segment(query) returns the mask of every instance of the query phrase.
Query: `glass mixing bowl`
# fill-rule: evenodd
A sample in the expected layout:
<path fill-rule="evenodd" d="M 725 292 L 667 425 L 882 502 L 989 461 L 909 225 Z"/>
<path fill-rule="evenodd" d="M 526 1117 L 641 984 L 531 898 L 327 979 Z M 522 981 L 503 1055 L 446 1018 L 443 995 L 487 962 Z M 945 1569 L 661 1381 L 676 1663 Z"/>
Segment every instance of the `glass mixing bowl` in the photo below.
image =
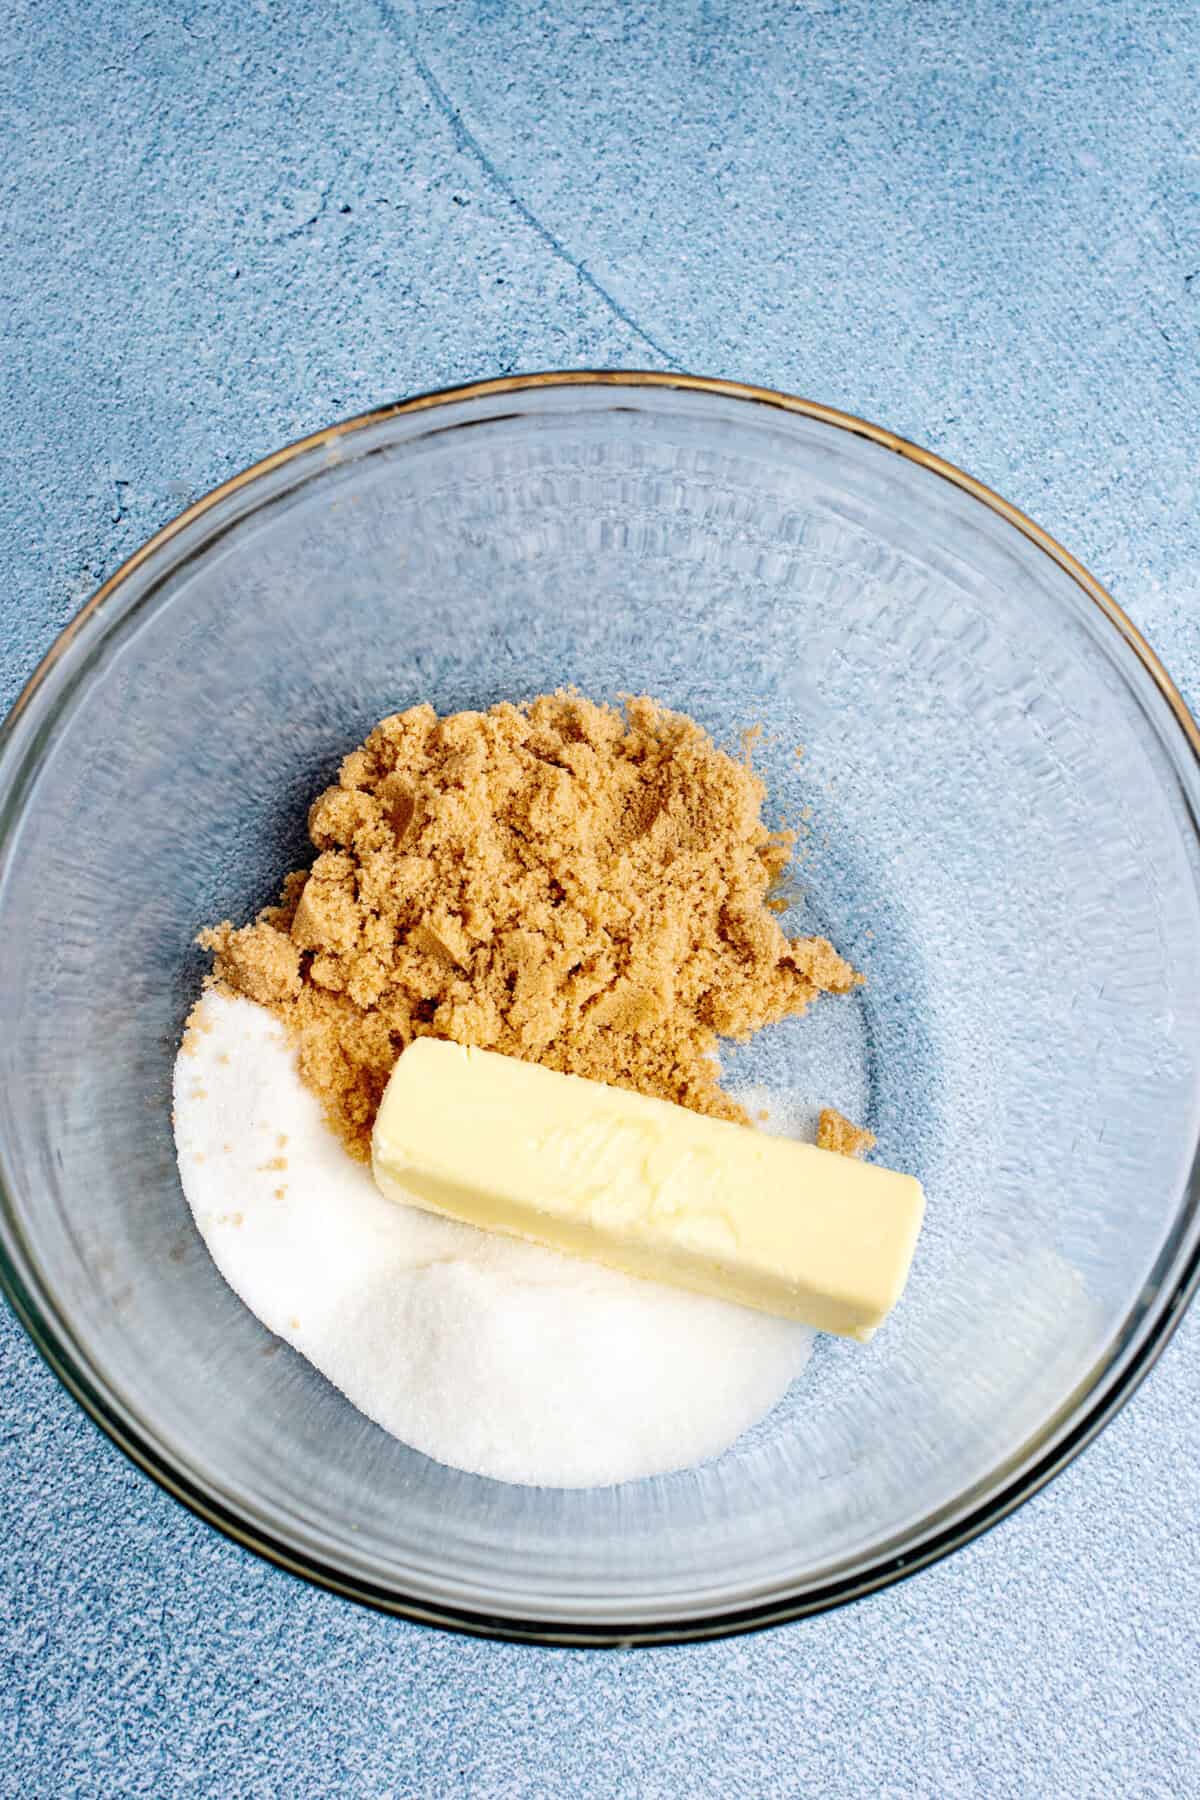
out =
<path fill-rule="evenodd" d="M 9 720 L 2 751 L 0 1162 L 4 1283 L 15 1308 L 65 1385 L 133 1459 L 202 1516 L 281 1565 L 346 1594 L 421 1620 L 557 1642 L 624 1643 L 711 1635 L 824 1609 L 937 1558 L 1007 1512 L 1075 1453 L 1129 1393 L 1161 1347 L 1196 1280 L 1200 929 L 1197 732 L 1156 659 L 1096 583 L 1026 518 L 952 468 L 881 431 L 818 406 L 717 382 L 644 375 L 560 375 L 486 383 L 353 419 L 272 456 L 193 507 L 127 563 L 59 640 Z M 774 1414 L 716 1461 L 664 1478 L 583 1492 L 510 1487 L 439 1466 L 383 1434 L 250 1315 L 220 1279 L 192 1225 L 176 1176 L 168 1099 L 173 1050 L 205 964 L 191 940 L 207 921 L 249 917 L 304 855 L 307 802 L 379 716 L 427 699 L 443 712 L 566 685 L 600 698 L 641 690 L 695 716 L 725 742 L 758 723 L 772 818 L 802 827 L 790 929 L 825 931 L 868 975 L 867 989 L 730 1052 L 726 1073 L 797 1110 L 828 1098 L 872 1125 L 884 1159 L 926 1182 L 928 1218 L 905 1300 L 869 1347 L 821 1338 L 808 1372 Z"/>

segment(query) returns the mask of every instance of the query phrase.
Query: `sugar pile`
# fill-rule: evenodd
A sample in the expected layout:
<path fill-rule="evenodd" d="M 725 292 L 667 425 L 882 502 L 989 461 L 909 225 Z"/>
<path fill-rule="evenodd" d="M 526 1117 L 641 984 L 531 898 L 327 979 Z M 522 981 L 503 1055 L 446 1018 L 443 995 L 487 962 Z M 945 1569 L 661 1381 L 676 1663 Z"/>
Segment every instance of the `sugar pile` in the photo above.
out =
<path fill-rule="evenodd" d="M 184 1192 L 213 1260 L 230 1286 L 269 1329 L 295 1347 L 366 1415 L 415 1449 L 445 1464 L 510 1482 L 567 1487 L 613 1483 L 687 1467 L 721 1451 L 775 1404 L 807 1362 L 813 1334 L 799 1325 L 647 1282 L 388 1202 L 324 1125 L 317 1100 L 301 1081 L 281 1025 L 272 1014 L 248 1000 L 211 994 L 176 1061 L 174 1088 L 176 1143 Z"/>

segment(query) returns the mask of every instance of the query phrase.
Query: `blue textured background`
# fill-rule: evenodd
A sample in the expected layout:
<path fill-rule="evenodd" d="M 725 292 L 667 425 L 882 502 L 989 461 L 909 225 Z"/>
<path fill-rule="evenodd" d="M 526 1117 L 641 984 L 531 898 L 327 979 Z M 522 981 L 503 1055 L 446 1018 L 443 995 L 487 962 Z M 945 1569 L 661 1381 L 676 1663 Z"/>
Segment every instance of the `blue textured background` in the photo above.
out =
<path fill-rule="evenodd" d="M 1198 420 L 1200 416 L 1200 11 L 1191 0 L 857 0 L 402 4 L 397 0 L 105 6 L 8 0 L 0 9 L 2 442 L 0 446 L 0 635 L 5 702 L 92 588 L 187 500 L 290 437 L 400 394 L 500 371 L 591 365 L 678 367 L 780 385 L 876 418 L 961 463 L 1032 513 L 1088 563 L 1151 636 L 1194 706 L 1200 703 Z M 417 1796 L 1169 1796 L 1200 1794 L 1200 1315 L 1192 1314 L 1137 1399 L 1086 1456 L 1014 1519 L 948 1563 L 853 1610 L 749 1640 L 619 1658 L 463 1642 L 368 1615 L 269 1570 L 192 1520 L 123 1461 L 60 1391 L 3 1312 L 0 1447 L 0 1792 L 26 1795 Z"/>

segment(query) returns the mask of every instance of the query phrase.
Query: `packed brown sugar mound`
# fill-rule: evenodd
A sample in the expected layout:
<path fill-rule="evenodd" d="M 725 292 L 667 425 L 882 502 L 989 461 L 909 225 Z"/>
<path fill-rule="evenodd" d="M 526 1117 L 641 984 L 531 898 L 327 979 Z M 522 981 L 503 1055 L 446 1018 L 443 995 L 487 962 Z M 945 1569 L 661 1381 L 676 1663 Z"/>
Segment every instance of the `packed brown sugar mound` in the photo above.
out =
<path fill-rule="evenodd" d="M 768 832 L 760 817 L 766 789 L 748 765 L 719 750 L 700 725 L 645 698 L 629 700 L 622 712 L 566 692 L 441 718 L 426 704 L 385 719 L 343 763 L 337 784 L 318 796 L 308 818 L 317 860 L 286 879 L 280 903 L 240 930 L 222 922 L 198 940 L 215 954 L 213 981 L 274 1010 L 298 1044 L 301 1072 L 351 1153 L 366 1160 L 374 1115 L 395 1060 L 413 1037 L 431 1035 L 494 1050 L 745 1123 L 748 1115 L 718 1086 L 717 1038 L 744 1038 L 768 1023 L 804 1011 L 819 992 L 846 993 L 861 979 L 824 938 L 787 939 L 770 909 L 769 892 L 790 858 L 791 834 Z"/>

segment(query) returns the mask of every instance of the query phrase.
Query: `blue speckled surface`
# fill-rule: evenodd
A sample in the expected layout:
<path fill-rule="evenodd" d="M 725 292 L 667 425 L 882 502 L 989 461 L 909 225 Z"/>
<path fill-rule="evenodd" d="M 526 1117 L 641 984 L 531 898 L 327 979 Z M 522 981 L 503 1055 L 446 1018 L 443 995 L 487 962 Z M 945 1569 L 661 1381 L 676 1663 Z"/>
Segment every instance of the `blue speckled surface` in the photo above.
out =
<path fill-rule="evenodd" d="M 187 499 L 288 438 L 386 398 L 486 373 L 559 365 L 678 366 L 786 386 L 876 418 L 957 460 L 1031 512 L 1089 564 L 1151 636 L 1193 705 L 1200 705 L 1196 420 L 1200 415 L 1200 166 L 1193 129 L 1200 12 L 1193 2 L 734 5 L 398 4 L 34 7 L 14 1 L 0 37 L 5 235 L 0 629 L 5 702 L 91 588 Z M 725 1645 L 605 1657 L 468 1643 L 363 1614 L 268 1569 L 201 1527 L 133 1470 L 78 1413 L 2 1314 L 0 1793 L 468 1796 L 1173 1796 L 1200 1793 L 1195 1611 L 1200 1584 L 1200 1317 L 1190 1317 L 1138 1398 L 1078 1464 L 989 1538 L 908 1584 L 840 1615 Z"/>

